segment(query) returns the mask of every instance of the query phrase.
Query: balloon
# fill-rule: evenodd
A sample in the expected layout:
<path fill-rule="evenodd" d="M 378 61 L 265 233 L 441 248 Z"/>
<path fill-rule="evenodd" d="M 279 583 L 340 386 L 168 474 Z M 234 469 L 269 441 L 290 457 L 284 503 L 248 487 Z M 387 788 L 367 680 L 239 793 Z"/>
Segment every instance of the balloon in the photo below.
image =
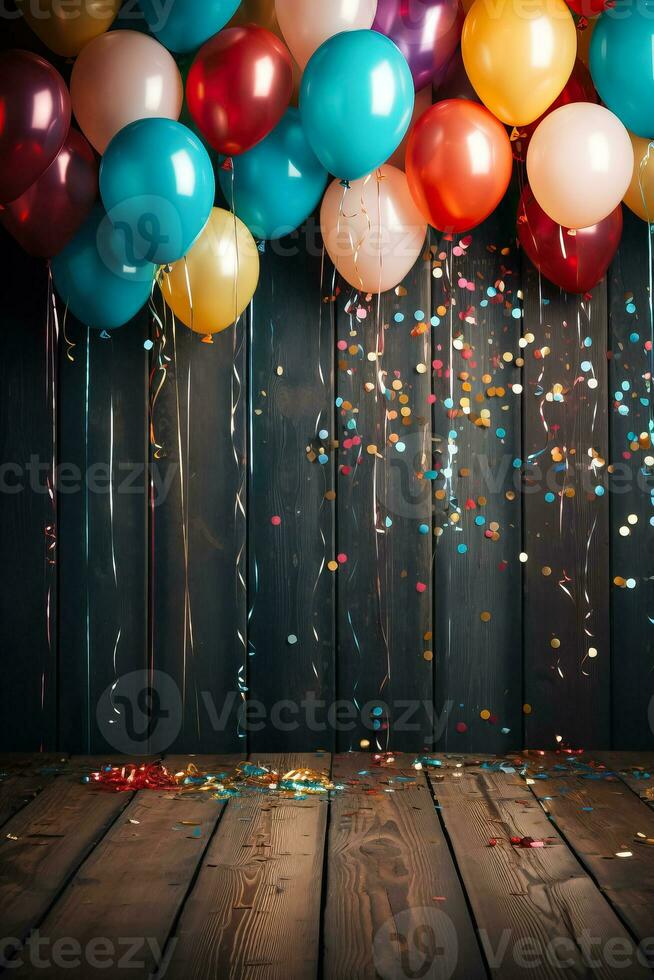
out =
<path fill-rule="evenodd" d="M 382 164 L 397 149 L 408 129 L 413 111 L 415 97 L 412 77 L 405 59 L 395 44 L 383 35 L 372 31 L 344 32 L 328 40 L 314 55 L 305 70 L 300 95 L 300 110 L 307 137 L 317 156 L 328 171 L 342 179 L 354 180 L 369 173 Z"/>
<path fill-rule="evenodd" d="M 619 246 L 623 225 L 621 204 L 617 206 L 610 214 L 597 224 L 571 232 L 553 221 L 540 207 L 529 188 L 525 188 L 521 197 L 518 212 L 518 238 L 524 250 L 536 268 L 549 280 L 567 292 L 579 294 L 587 293 L 603 278 Z"/>
<path fill-rule="evenodd" d="M 441 101 L 447 99 L 464 99 L 475 102 L 481 102 L 469 79 L 464 66 L 460 48 L 457 48 L 445 70 L 442 79 L 437 87 L 436 96 L 436 101 Z"/>
<path fill-rule="evenodd" d="M 210 158 L 200 139 L 179 122 L 166 119 L 143 119 L 130 124 L 117 134 L 107 148 L 100 167 L 100 190 L 103 204 L 116 229 L 122 229 L 131 247 L 149 261 L 158 264 L 174 263 L 184 255 L 201 232 L 211 212 L 215 196 L 215 180 Z"/>
<path fill-rule="evenodd" d="M 173 266 L 171 271 L 164 275 L 162 290 L 165 301 L 179 319 L 195 332 L 207 335 L 222 331 L 236 321 L 253 297 L 259 279 L 259 254 L 256 244 L 247 228 L 233 213 L 215 207 L 203 233 L 185 258 Z"/>
<path fill-rule="evenodd" d="M 0 222 L 14 237 L 25 251 L 34 256 L 51 257 L 60 252 L 75 235 L 88 216 L 97 198 L 98 186 L 98 165 L 92 148 L 80 133 L 71 128 L 61 150 L 44 174 L 16 200 L 0 208 Z"/>
<path fill-rule="evenodd" d="M 416 121 L 432 106 L 432 87 L 429 85 L 417 93 L 416 92 L 414 108 L 410 125 L 408 130 L 400 145 L 387 161 L 388 164 L 403 170 L 405 169 L 405 162 L 406 148 L 411 130 Z"/>
<path fill-rule="evenodd" d="M 590 49 L 590 69 L 593 80 L 602 101 L 634 135 L 650 138 L 654 135 L 654 73 L 653 66 L 654 34 L 653 5 L 646 0 L 642 5 L 638 4 L 626 16 L 616 17 L 616 12 L 608 12 L 599 18 L 594 29 Z"/>
<path fill-rule="evenodd" d="M 532 122 L 548 108 L 560 93 L 569 77 L 575 61 L 577 41 L 575 23 L 564 0 L 530 0 L 527 14 L 519 3 L 504 4 L 500 15 L 494 0 L 476 0 L 465 19 L 462 37 L 462 54 L 468 76 L 484 104 L 504 123 L 514 126 L 522 126 Z"/>
<path fill-rule="evenodd" d="M 315 51 L 326 41 L 341 32 L 371 29 L 377 8 L 377 0 L 276 0 L 275 7 L 278 22 L 287 45 L 300 67 L 304 69 Z"/>
<path fill-rule="evenodd" d="M 463 16 L 458 0 L 379 0 L 373 28 L 393 40 L 403 53 L 409 65 L 417 91 L 430 84 L 438 84 L 459 43 L 463 24 Z"/>
<path fill-rule="evenodd" d="M 634 154 L 634 163 L 631 181 L 624 198 L 624 202 L 638 217 L 648 222 L 654 222 L 654 144 L 649 140 L 629 134 Z"/>
<path fill-rule="evenodd" d="M 67 58 L 77 56 L 85 45 L 108 30 L 118 14 L 122 0 L 89 0 L 76 4 L 73 11 L 59 0 L 39 0 L 38 6 L 33 0 L 16 0 L 17 6 L 30 27 L 46 46 L 59 55 Z"/>
<path fill-rule="evenodd" d="M 58 293 L 76 318 L 86 325 L 100 329 L 110 329 L 118 327 L 129 321 L 143 306 L 150 296 L 156 267 L 149 263 L 140 263 L 126 250 L 123 236 L 113 228 L 103 209 L 98 204 L 78 233 L 60 254 L 53 259 L 52 268 L 54 283 Z"/>
<path fill-rule="evenodd" d="M 292 62 L 287 49 L 274 34 L 255 25 L 224 30 L 205 44 L 197 54 L 188 76 L 186 90 L 190 112 L 199 130 L 213 148 L 229 156 L 246 152 L 267 136 L 280 120 L 289 104 L 292 91 Z"/>
<path fill-rule="evenodd" d="M 64 81 L 52 65 L 35 54 L 20 50 L 10 50 L 0 55 L 0 204 L 13 201 L 25 192 L 48 168 L 61 149 L 70 127 L 71 113 L 70 99 Z"/>
<path fill-rule="evenodd" d="M 227 27 L 254 25 L 270 31 L 285 43 L 284 37 L 278 22 L 275 7 L 275 0 L 243 0 L 235 14 L 229 23 Z M 302 72 L 296 61 L 292 58 L 293 74 L 293 91 L 290 104 L 296 107 L 298 103 Z"/>
<path fill-rule="evenodd" d="M 151 30 L 159 42 L 173 52 L 184 53 L 195 50 L 225 26 L 238 8 L 240 0 L 174 0 L 166 6 L 161 4 L 161 0 L 138 0 Z"/>
<path fill-rule="evenodd" d="M 595 18 L 612 5 L 611 0 L 566 0 L 567 3 L 571 10 L 581 17 L 586 18 Z"/>
<path fill-rule="evenodd" d="M 571 75 L 559 96 L 540 118 L 528 125 L 520 128 L 518 136 L 512 142 L 514 157 L 519 160 L 524 161 L 531 138 L 536 129 L 545 117 L 557 108 L 576 102 L 587 102 L 597 104 L 598 100 L 589 71 L 581 61 L 577 60 Z"/>
<path fill-rule="evenodd" d="M 233 196 L 236 213 L 255 237 L 262 239 L 275 239 L 289 233 L 302 224 L 318 205 L 326 188 L 328 176 L 307 142 L 297 109 L 289 109 L 277 127 L 259 144 L 244 154 L 233 158 L 233 172 L 223 169 L 219 170 L 219 179 L 225 199 L 231 205 Z"/>
<path fill-rule="evenodd" d="M 385 164 L 374 173 L 356 181 L 347 190 L 336 180 L 331 184 L 324 197 L 320 217 L 323 240 L 328 253 L 340 274 L 354 287 L 364 293 L 376 294 L 394 288 L 409 272 L 422 252 L 427 230 L 426 223 L 413 202 L 404 172 Z"/>
<path fill-rule="evenodd" d="M 83 132 L 98 152 L 103 153 L 115 134 L 135 120 L 150 117 L 178 119 L 183 102 L 183 88 L 179 71 L 170 53 L 154 39 L 137 31 L 114 31 L 100 36 L 86 46 L 75 63 L 71 78 L 71 95 L 74 114 Z"/>
<path fill-rule="evenodd" d="M 634 157 L 629 135 L 615 115 L 602 106 L 586 103 L 574 103 L 562 107 L 549 114 L 537 128 L 531 140 L 527 155 L 527 175 L 535 198 L 552 220 L 567 228 L 583 228 L 599 223 L 620 203 L 629 185 L 632 176 Z"/>
<path fill-rule="evenodd" d="M 590 47 L 595 27 L 598 19 L 594 19 L 586 21 L 584 17 L 577 22 L 577 56 L 579 60 L 583 62 L 586 67 L 590 69 Z"/>
<path fill-rule="evenodd" d="M 418 122 L 410 135 L 407 151 L 407 176 L 412 195 L 421 212 L 433 226 L 442 231 L 456 233 L 473 228 L 487 217 L 502 200 L 510 181 L 512 169 L 512 153 L 508 136 L 502 124 L 480 104 L 460 99 L 438 102 Z"/>

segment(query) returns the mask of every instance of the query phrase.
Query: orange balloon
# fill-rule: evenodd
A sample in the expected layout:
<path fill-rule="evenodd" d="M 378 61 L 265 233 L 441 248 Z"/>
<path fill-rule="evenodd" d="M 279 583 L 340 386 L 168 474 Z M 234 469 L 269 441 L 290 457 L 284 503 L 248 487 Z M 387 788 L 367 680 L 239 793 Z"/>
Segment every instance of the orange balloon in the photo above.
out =
<path fill-rule="evenodd" d="M 512 169 L 512 150 L 505 128 L 487 109 L 477 103 L 461 99 L 451 99 L 435 104 L 416 122 L 408 142 L 406 158 L 406 173 L 412 195 L 419 209 L 431 225 L 444 232 L 458 233 L 473 228 L 485 219 L 501 201 L 509 185 Z"/>

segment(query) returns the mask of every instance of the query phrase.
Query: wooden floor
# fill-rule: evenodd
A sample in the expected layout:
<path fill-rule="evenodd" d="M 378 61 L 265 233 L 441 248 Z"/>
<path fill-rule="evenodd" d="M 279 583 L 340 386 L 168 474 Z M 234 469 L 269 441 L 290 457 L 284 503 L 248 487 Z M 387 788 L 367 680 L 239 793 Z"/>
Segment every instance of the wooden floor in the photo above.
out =
<path fill-rule="evenodd" d="M 654 955 L 654 754 L 602 753 L 586 756 L 527 753 L 506 760 L 440 755 L 418 769 L 411 754 L 375 761 L 371 755 L 258 755 L 250 760 L 285 771 L 301 766 L 328 771 L 338 787 L 329 798 L 249 791 L 225 802 L 204 794 L 152 791 L 114 793 L 82 782 L 82 772 L 111 760 L 53 756 L 0 758 L 0 963 L 7 976 L 222 978 L 356 980 L 360 978 L 603 977 L 650 977 Z M 239 760 L 232 757 L 201 757 L 192 761 L 207 771 L 229 771 Z M 176 757 L 164 761 L 174 771 L 190 761 Z"/>

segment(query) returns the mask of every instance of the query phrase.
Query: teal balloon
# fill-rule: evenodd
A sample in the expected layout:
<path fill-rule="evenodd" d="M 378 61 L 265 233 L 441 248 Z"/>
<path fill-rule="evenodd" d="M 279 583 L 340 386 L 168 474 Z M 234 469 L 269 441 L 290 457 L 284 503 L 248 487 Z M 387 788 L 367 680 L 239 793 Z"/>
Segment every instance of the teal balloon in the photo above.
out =
<path fill-rule="evenodd" d="M 122 326 L 134 317 L 148 300 L 157 268 L 152 263 L 138 262 L 126 247 L 125 235 L 114 228 L 101 206 L 97 205 L 83 226 L 67 247 L 52 260 L 52 275 L 57 292 L 72 314 L 85 325 L 100 329 L 112 329 Z"/>
<path fill-rule="evenodd" d="M 330 38 L 313 55 L 304 72 L 300 94 L 300 112 L 307 139 L 324 167 L 338 178 L 352 180 L 360 178 L 386 162 L 400 144 L 410 125 L 415 97 L 412 75 L 406 60 L 394 42 L 376 31 L 360 30 L 341 33 Z"/>
<path fill-rule="evenodd" d="M 625 17 L 618 17 L 619 6 L 602 14 L 593 31 L 590 49 L 590 68 L 593 81 L 603 103 L 620 119 L 627 129 L 639 136 L 650 139 L 654 134 L 654 0 L 640 0 L 640 4 L 630 5 Z"/>
<path fill-rule="evenodd" d="M 236 214 L 247 226 L 256 239 L 276 239 L 290 233 L 302 224 L 313 212 L 319 203 L 326 188 L 328 176 L 307 141 L 297 108 L 290 108 L 279 124 L 265 139 L 250 150 L 232 158 L 233 172 L 223 169 L 219 170 L 219 183 L 230 208 L 233 202 Z"/>
<path fill-rule="evenodd" d="M 139 0 L 141 8 L 152 33 L 163 46 L 176 53 L 183 53 L 194 51 L 226 25 L 239 7 L 241 0 L 166 0 Z"/>
<path fill-rule="evenodd" d="M 115 227 L 123 229 L 137 258 L 157 264 L 174 263 L 186 254 L 203 229 L 210 215 L 215 200 L 215 178 L 210 157 L 200 139 L 186 127 L 176 121 L 160 118 L 148 118 L 135 121 L 123 129 L 112 139 L 102 159 L 100 169 L 100 191 L 103 204 Z"/>

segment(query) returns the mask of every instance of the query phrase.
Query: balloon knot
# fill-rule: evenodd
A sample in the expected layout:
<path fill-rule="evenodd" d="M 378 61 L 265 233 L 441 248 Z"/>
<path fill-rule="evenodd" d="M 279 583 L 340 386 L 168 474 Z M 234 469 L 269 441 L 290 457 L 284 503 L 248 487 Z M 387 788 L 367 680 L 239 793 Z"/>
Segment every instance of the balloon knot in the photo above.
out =
<path fill-rule="evenodd" d="M 257 242 L 257 248 L 260 253 L 265 253 L 266 249 L 266 244 L 265 240 L 261 240 Z"/>
<path fill-rule="evenodd" d="M 207 344 L 213 344 L 214 342 L 212 335 L 208 334 L 207 335 L 203 337 L 201 342 Z"/>
<path fill-rule="evenodd" d="M 234 167 L 233 162 L 233 157 L 228 157 L 222 162 L 221 169 L 225 171 L 233 171 Z"/>
<path fill-rule="evenodd" d="M 345 179 L 344 179 L 340 181 L 340 185 L 346 189 L 350 189 L 351 185 L 349 180 Z"/>

